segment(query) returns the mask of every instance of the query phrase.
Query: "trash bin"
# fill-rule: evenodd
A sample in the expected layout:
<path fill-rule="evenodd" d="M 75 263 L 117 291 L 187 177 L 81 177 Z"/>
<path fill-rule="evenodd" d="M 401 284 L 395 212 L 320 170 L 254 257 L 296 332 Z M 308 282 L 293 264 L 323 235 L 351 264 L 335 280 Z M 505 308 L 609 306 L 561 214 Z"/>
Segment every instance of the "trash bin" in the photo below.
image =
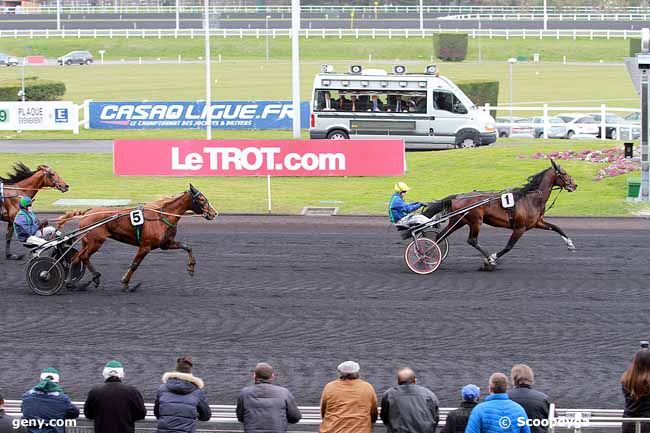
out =
<path fill-rule="evenodd" d="M 632 142 L 625 142 L 624 145 L 624 156 L 626 159 L 630 159 L 633 158 L 633 149 L 634 143 Z"/>
<path fill-rule="evenodd" d="M 628 199 L 635 199 L 639 197 L 640 193 L 640 189 L 641 181 L 640 177 L 634 177 L 630 178 L 627 178 L 627 183 L 628 191 L 627 195 Z"/>

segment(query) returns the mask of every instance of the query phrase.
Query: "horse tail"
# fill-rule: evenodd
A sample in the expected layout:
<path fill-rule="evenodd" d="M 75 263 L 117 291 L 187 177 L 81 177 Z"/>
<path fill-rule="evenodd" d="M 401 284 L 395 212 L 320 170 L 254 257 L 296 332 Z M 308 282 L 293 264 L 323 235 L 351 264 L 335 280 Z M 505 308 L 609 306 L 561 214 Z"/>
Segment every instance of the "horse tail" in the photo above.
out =
<path fill-rule="evenodd" d="M 451 195 L 439 200 L 426 203 L 426 209 L 422 212 L 427 218 L 431 218 L 435 215 L 441 212 L 450 212 L 452 204 L 452 200 L 457 196 L 455 195 Z"/>
<path fill-rule="evenodd" d="M 68 211 L 57 219 L 57 224 L 56 228 L 57 230 L 64 226 L 66 223 L 78 216 L 81 216 L 85 214 L 92 209 L 90 207 L 89 209 L 83 210 L 78 210 Z"/>

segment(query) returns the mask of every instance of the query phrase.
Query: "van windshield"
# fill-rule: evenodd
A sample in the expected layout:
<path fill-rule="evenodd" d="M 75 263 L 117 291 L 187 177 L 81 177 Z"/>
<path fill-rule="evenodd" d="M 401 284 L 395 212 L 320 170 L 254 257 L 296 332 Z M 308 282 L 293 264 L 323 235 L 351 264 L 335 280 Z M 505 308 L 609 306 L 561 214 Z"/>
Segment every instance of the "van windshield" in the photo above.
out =
<path fill-rule="evenodd" d="M 433 91 L 433 108 L 437 110 L 441 110 L 450 112 L 458 114 L 466 114 L 468 113 L 467 109 L 457 96 L 450 92 L 444 91 Z"/>
<path fill-rule="evenodd" d="M 341 89 L 337 90 L 329 89 L 316 89 L 314 97 L 314 111 L 360 112 L 381 112 L 404 113 L 426 113 L 427 109 L 427 100 L 425 91 L 409 91 L 399 92 L 391 91 L 387 92 L 349 89 Z"/>

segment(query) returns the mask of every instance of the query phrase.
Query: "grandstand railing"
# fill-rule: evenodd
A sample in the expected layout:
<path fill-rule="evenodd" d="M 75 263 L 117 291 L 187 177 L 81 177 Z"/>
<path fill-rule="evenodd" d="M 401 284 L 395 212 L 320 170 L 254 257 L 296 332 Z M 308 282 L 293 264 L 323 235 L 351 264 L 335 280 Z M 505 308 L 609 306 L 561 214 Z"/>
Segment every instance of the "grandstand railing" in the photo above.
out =
<path fill-rule="evenodd" d="M 650 423 L 650 418 L 623 418 L 623 411 L 619 409 L 565 409 L 557 408 L 551 403 L 548 421 L 549 433 L 570 429 L 575 432 L 596 430 L 601 431 L 605 429 L 620 429 L 623 422 L 631 422 L 635 424 L 636 433 L 641 433 L 641 423 Z M 199 423 L 198 432 L 241 432 L 242 430 L 236 417 L 234 405 L 211 405 L 212 417 L 210 421 Z M 313 406 L 301 406 L 302 418 L 298 425 L 297 430 L 291 429 L 293 431 L 306 433 L 317 432 L 321 421 L 319 407 Z M 153 404 L 147 402 L 146 406 L 148 415 L 145 420 L 137 423 L 135 428 L 139 432 L 147 432 L 153 430 L 156 420 L 153 414 Z M 89 433 L 93 431 L 91 421 L 86 420 L 81 416 L 76 427 L 65 429 L 69 433 Z M 20 400 L 5 400 L 5 410 L 8 415 L 21 416 Z M 445 425 L 448 413 L 456 408 L 440 408 L 440 417 L 439 428 Z M 577 426 L 574 425 L 568 426 L 558 422 L 563 418 L 584 421 Z M 82 410 L 84 402 L 73 402 Z M 381 428 L 381 421 L 378 419 L 377 426 Z M 233 426 L 234 428 L 224 429 L 225 426 Z"/>
<path fill-rule="evenodd" d="M 381 37 L 396 38 L 426 38 L 439 33 L 466 33 L 472 38 L 536 38 L 540 39 L 549 38 L 559 39 L 564 38 L 587 38 L 591 39 L 602 38 L 623 38 L 640 37 L 640 30 L 574 29 L 535 30 L 531 29 L 450 29 L 430 28 L 425 30 L 415 29 L 300 29 L 300 36 L 306 38 Z M 49 29 L 27 30 L 0 30 L 0 39 L 5 38 L 96 38 L 100 37 L 117 38 L 132 38 L 203 37 L 204 33 L 203 29 L 71 29 L 53 30 Z M 258 38 L 267 37 L 275 38 L 280 37 L 291 37 L 291 29 L 220 29 L 214 28 L 209 31 L 212 37 L 234 38 L 254 37 Z"/>

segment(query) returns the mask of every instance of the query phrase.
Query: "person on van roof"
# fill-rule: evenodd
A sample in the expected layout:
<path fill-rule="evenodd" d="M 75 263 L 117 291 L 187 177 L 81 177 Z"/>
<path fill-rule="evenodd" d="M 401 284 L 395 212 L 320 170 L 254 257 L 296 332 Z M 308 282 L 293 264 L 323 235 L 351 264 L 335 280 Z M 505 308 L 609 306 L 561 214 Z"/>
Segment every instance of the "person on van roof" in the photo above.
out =
<path fill-rule="evenodd" d="M 392 223 L 399 226 L 406 226 L 419 225 L 431 221 L 427 217 L 421 214 L 412 214 L 410 213 L 427 205 L 420 202 L 406 203 L 403 197 L 411 188 L 404 182 L 397 182 L 394 186 L 394 192 L 390 199 L 389 206 L 389 216 Z"/>

